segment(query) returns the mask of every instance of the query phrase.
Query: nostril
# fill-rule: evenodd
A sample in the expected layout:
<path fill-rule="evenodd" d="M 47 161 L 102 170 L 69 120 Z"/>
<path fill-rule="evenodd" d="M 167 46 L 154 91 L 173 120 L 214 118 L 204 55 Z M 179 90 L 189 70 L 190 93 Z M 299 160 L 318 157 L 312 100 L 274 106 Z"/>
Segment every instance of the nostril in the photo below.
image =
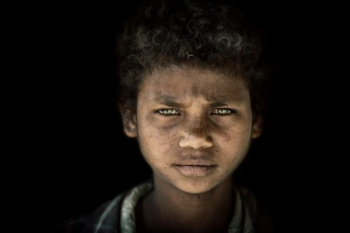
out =
<path fill-rule="evenodd" d="M 208 136 L 204 137 L 192 136 L 193 135 L 188 135 L 180 139 L 179 144 L 180 147 L 185 148 L 192 148 L 196 149 L 201 148 L 207 148 L 212 146 L 213 144 L 213 142 L 212 137 Z"/>

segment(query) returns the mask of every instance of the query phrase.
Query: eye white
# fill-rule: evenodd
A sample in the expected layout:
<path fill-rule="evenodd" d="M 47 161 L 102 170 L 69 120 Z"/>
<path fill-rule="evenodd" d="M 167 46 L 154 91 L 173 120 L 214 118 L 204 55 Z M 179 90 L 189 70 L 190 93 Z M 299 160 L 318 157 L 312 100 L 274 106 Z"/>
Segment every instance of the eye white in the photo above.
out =
<path fill-rule="evenodd" d="M 222 115 L 226 115 L 231 113 L 233 112 L 229 109 L 215 109 L 213 113 L 216 114 Z"/>
<path fill-rule="evenodd" d="M 178 115 L 178 112 L 174 109 L 161 109 L 163 110 L 159 110 L 158 112 L 164 115 Z"/>

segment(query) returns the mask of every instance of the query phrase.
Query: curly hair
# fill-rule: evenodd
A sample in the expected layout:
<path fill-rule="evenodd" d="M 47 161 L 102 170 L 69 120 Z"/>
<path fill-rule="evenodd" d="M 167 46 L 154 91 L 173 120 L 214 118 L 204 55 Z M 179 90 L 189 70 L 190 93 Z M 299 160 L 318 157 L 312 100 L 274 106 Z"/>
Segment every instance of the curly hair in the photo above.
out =
<path fill-rule="evenodd" d="M 174 0 L 154 0 L 141 5 L 137 14 L 124 23 L 124 31 L 117 37 L 117 70 L 119 78 L 119 105 L 135 109 L 137 96 L 144 77 L 156 69 L 166 68 L 172 65 L 180 65 L 186 64 L 210 69 L 228 74 L 235 73 L 242 77 L 249 91 L 252 105 L 253 116 L 262 115 L 267 105 L 267 93 L 272 81 L 262 55 L 262 45 L 260 36 L 253 29 L 251 25 L 234 6 L 224 1 Z"/>

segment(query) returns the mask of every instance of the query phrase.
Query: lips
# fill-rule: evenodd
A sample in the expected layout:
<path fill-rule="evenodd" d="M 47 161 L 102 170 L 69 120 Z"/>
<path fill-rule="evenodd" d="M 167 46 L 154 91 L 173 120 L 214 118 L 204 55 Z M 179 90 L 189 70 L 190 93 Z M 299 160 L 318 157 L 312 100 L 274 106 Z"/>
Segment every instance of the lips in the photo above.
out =
<path fill-rule="evenodd" d="M 212 162 L 208 160 L 203 160 L 194 159 L 190 160 L 182 161 L 178 163 L 174 163 L 175 166 L 214 166 L 216 165 Z"/>
<path fill-rule="evenodd" d="M 202 165 L 177 165 L 175 166 L 180 167 L 184 169 L 195 169 L 208 170 L 217 166 L 213 165 L 208 166 L 204 165 L 206 166 Z"/>
<path fill-rule="evenodd" d="M 207 175 L 213 171 L 216 167 L 216 165 L 196 165 L 190 164 L 192 165 L 175 165 L 175 168 L 182 174 L 186 176 L 203 176 Z"/>
<path fill-rule="evenodd" d="M 189 160 L 184 160 L 180 162 L 176 163 L 173 164 L 177 171 L 178 170 L 182 175 L 189 176 L 205 176 L 211 173 L 217 166 L 216 164 L 209 160 L 205 159 L 187 159 Z"/>

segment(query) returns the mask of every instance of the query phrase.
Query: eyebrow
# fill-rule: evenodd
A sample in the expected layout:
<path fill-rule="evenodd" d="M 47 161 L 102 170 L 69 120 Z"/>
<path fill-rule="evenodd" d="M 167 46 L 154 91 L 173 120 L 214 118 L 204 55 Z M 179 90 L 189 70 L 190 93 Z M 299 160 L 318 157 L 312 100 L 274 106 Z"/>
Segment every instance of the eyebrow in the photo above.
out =
<path fill-rule="evenodd" d="M 163 94 L 163 95 L 158 96 L 155 98 L 154 99 L 155 102 L 165 105 L 169 106 L 178 107 L 180 108 L 185 106 L 185 105 L 177 101 L 177 98 L 175 97 Z"/>
<path fill-rule="evenodd" d="M 238 105 L 242 103 L 243 102 L 241 98 L 239 98 L 235 100 L 229 100 L 229 101 L 224 98 L 218 97 L 209 97 L 211 98 L 206 97 L 206 99 L 209 103 L 210 108 L 211 107 L 228 106 L 231 104 Z M 180 108 L 185 106 L 186 105 L 178 101 L 178 100 L 176 97 L 164 94 L 161 95 L 156 97 L 153 100 L 158 103 L 161 104 L 169 106 L 178 107 Z"/>

